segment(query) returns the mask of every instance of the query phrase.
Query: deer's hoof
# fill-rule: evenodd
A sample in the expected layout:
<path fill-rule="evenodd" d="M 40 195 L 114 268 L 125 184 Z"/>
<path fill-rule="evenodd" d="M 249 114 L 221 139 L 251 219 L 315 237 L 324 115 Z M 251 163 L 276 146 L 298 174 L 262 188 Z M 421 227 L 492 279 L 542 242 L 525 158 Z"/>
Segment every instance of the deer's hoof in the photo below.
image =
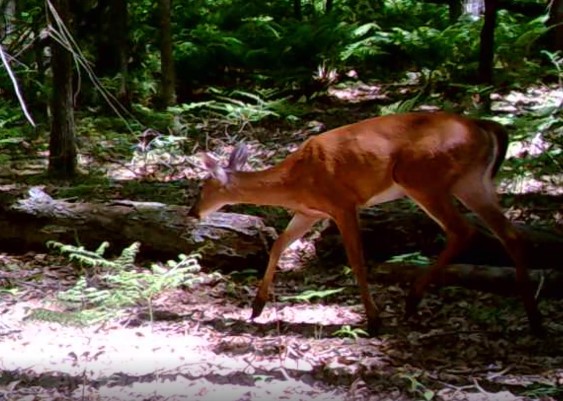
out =
<path fill-rule="evenodd" d="M 421 298 L 417 295 L 411 292 L 408 296 L 406 300 L 405 309 L 405 319 L 408 319 L 416 314 Z"/>
<path fill-rule="evenodd" d="M 367 332 L 370 337 L 374 337 L 378 335 L 381 325 L 381 320 L 378 318 L 371 318 L 373 319 L 368 318 L 367 325 Z"/>
<path fill-rule="evenodd" d="M 265 306 L 266 302 L 258 297 L 256 297 L 253 302 L 252 307 L 252 313 L 250 319 L 253 320 L 261 315 Z"/>

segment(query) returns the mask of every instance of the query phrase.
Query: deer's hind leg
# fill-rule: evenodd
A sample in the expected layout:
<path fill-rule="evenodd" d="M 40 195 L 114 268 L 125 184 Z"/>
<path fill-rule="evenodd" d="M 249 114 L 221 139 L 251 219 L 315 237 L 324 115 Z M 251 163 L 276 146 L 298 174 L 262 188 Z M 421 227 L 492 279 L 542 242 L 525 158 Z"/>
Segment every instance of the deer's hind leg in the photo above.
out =
<path fill-rule="evenodd" d="M 429 269 L 427 273 L 419 277 L 412 285 L 406 302 L 405 313 L 406 317 L 413 315 L 427 288 L 430 284 L 436 281 L 442 271 L 451 261 L 455 257 L 461 253 L 468 245 L 475 231 L 475 229 L 461 214 L 454 204 L 452 196 L 446 192 L 426 192 L 422 191 L 406 190 L 407 195 L 416 203 L 435 221 L 440 225 L 445 232 L 447 239 L 445 248 L 439 255 L 436 261 Z"/>
<path fill-rule="evenodd" d="M 468 177 L 454 187 L 454 194 L 465 206 L 476 214 L 488 227 L 501 242 L 515 264 L 516 272 L 516 281 L 521 299 L 524 305 L 532 332 L 539 335 L 543 334 L 542 318 L 537 306 L 528 272 L 525 252 L 526 248 L 526 242 L 522 236 L 504 215 L 499 204 L 494 186 L 491 180 L 485 180 L 477 175 Z"/>
<path fill-rule="evenodd" d="M 406 302 L 405 313 L 406 317 L 413 315 L 428 286 L 436 280 L 447 265 L 466 248 L 475 232 L 475 228 L 465 219 L 455 205 L 452 189 L 459 179 L 461 171 L 453 165 L 451 159 L 443 155 L 428 156 L 424 154 L 415 160 L 405 157 L 394 165 L 393 177 L 395 182 L 402 187 L 406 195 L 412 200 L 443 229 L 446 235 L 446 243 L 445 247 L 427 273 L 416 279 L 412 285 Z"/>

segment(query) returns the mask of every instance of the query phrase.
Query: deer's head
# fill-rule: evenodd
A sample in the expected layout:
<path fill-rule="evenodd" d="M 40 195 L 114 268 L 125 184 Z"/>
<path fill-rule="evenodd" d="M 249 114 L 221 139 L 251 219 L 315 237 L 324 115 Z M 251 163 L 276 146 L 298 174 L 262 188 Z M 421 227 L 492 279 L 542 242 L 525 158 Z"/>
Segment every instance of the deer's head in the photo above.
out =
<path fill-rule="evenodd" d="M 211 213 L 218 210 L 225 205 L 233 202 L 233 196 L 236 190 L 233 185 L 233 175 L 244 166 L 248 157 L 248 151 L 246 145 L 238 145 L 231 153 L 227 166 L 223 167 L 216 158 L 207 153 L 203 153 L 203 166 L 210 175 L 203 181 L 200 192 L 195 204 L 191 209 L 188 215 L 197 218 L 202 218 Z"/>

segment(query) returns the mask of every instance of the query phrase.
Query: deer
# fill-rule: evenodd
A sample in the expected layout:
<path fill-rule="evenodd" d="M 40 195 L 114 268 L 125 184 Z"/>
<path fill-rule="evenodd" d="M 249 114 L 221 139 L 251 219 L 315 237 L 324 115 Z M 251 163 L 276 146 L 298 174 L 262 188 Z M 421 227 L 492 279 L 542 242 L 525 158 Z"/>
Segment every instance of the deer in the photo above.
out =
<path fill-rule="evenodd" d="M 372 336 L 376 335 L 381 325 L 379 310 L 368 288 L 367 271 L 359 228 L 358 211 L 362 208 L 408 197 L 442 228 L 446 235 L 446 245 L 426 273 L 417 277 L 411 285 L 405 304 L 405 318 L 413 316 L 429 285 L 435 282 L 445 267 L 467 247 L 476 230 L 456 207 L 455 199 L 480 218 L 502 244 L 515 265 L 516 283 L 532 332 L 539 335 L 543 333 L 542 317 L 538 309 L 527 267 L 524 237 L 502 213 L 493 179 L 504 160 L 508 144 L 508 134 L 503 125 L 491 120 L 478 119 L 440 111 L 436 112 L 411 112 L 378 116 L 336 128 L 309 138 L 277 165 L 258 171 L 242 171 L 248 157 L 248 149 L 243 143 L 233 150 L 225 167 L 209 153 L 202 154 L 203 166 L 207 173 L 196 201 L 189 211 L 189 216 L 200 219 L 226 205 L 251 204 L 283 207 L 293 212 L 291 220 L 272 245 L 267 266 L 252 305 L 251 321 L 260 316 L 266 304 L 280 255 L 289 245 L 304 235 L 320 220 L 331 219 L 339 230 L 349 265 L 353 271 L 367 320 L 367 332 Z"/>

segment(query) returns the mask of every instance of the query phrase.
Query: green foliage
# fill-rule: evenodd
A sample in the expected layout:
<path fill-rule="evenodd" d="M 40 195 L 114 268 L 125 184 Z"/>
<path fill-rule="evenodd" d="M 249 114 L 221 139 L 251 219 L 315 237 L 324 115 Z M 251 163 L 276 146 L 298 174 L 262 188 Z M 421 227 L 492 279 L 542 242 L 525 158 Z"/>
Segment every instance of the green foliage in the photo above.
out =
<path fill-rule="evenodd" d="M 239 95 L 239 97 L 246 98 L 246 100 L 239 100 L 233 97 L 217 96 L 219 101 L 209 105 L 210 109 L 218 111 L 222 114 L 229 120 L 243 126 L 250 122 L 256 122 L 268 117 L 277 117 L 280 116 L 268 108 L 268 104 L 258 96 L 250 93 L 239 91 L 232 91 L 233 96 Z"/>
<path fill-rule="evenodd" d="M 343 325 L 342 327 L 334 332 L 333 333 L 334 336 L 341 337 L 356 339 L 357 339 L 362 336 L 367 337 L 368 333 L 362 329 L 358 328 L 353 328 L 349 325 Z"/>
<path fill-rule="evenodd" d="M 390 263 L 394 263 L 407 264 L 419 266 L 427 266 L 431 264 L 431 262 L 429 258 L 423 255 L 419 252 L 415 252 L 411 253 L 398 255 L 392 257 L 385 262 Z"/>
<path fill-rule="evenodd" d="M 134 150 L 131 162 L 132 165 L 137 166 L 139 175 L 143 177 L 151 176 L 155 176 L 157 172 L 166 174 L 174 172 L 174 166 L 179 161 L 178 157 L 184 153 L 183 149 L 187 140 L 186 136 L 170 135 L 162 135 L 158 134 L 152 139 L 146 141 L 146 143 L 139 143 Z"/>
<path fill-rule="evenodd" d="M 561 399 L 563 396 L 563 387 L 554 384 L 542 383 L 534 383 L 526 388 L 526 390 L 522 394 L 524 397 L 528 397 L 532 399 Z"/>
<path fill-rule="evenodd" d="M 385 30 L 400 26 L 412 31 L 418 27 L 432 24 L 437 29 L 441 30 L 449 25 L 448 8 L 437 3 L 423 2 L 415 0 L 387 0 L 382 1 L 383 5 L 377 14 L 377 19 Z"/>
<path fill-rule="evenodd" d="M 33 320 L 56 323 L 67 326 L 77 326 L 82 327 L 91 325 L 108 319 L 115 315 L 115 311 L 86 310 L 88 309 L 77 311 L 67 311 L 63 312 L 50 310 L 45 308 L 34 308 L 29 311 L 28 315 L 26 315 L 25 320 Z"/>
<path fill-rule="evenodd" d="M 93 278 L 81 277 L 74 286 L 58 294 L 58 300 L 66 307 L 68 311 L 43 313 L 35 314 L 34 319 L 42 316 L 51 321 L 57 319 L 68 324 L 89 324 L 116 316 L 123 313 L 123 308 L 138 305 L 147 305 L 151 322 L 153 318 L 153 299 L 159 294 L 166 290 L 182 286 L 193 287 L 203 283 L 220 279 L 220 274 L 200 274 L 199 254 L 180 255 L 178 261 L 169 261 L 164 265 L 153 262 L 148 270 L 138 270 L 134 264 L 135 259 L 140 247 L 140 243 L 135 243 L 124 249 L 119 256 L 110 260 L 103 256 L 109 245 L 106 241 L 94 251 L 87 250 L 83 247 L 69 245 L 51 241 L 48 246 L 67 256 L 71 262 L 82 268 L 88 267 L 95 271 Z M 53 315 L 61 315 L 54 319 Z"/>
<path fill-rule="evenodd" d="M 291 120 L 298 119 L 291 112 L 299 112 L 298 108 L 290 106 L 286 98 L 268 100 L 264 99 L 259 95 L 238 90 L 232 91 L 229 96 L 222 96 L 221 91 L 215 90 L 217 101 L 210 103 L 208 107 L 223 114 L 228 120 L 238 125 L 243 126 L 248 123 L 257 122 L 269 117 L 282 117 L 282 112 L 284 118 Z"/>
<path fill-rule="evenodd" d="M 281 296 L 278 298 L 282 301 L 290 301 L 307 302 L 311 302 L 314 298 L 322 299 L 326 298 L 332 295 L 338 294 L 344 290 L 342 287 L 337 289 L 313 290 L 307 290 L 297 295 L 291 296 Z"/>
<path fill-rule="evenodd" d="M 431 26 L 419 26 L 413 29 L 407 29 L 400 27 L 392 27 L 389 37 L 390 44 L 388 50 L 395 62 L 400 66 L 417 70 L 429 69 L 432 73 L 436 70 L 435 78 L 443 81 L 458 80 L 463 80 L 476 72 L 478 59 L 480 22 L 471 20 L 460 20 L 459 22 L 441 29 Z"/>
<path fill-rule="evenodd" d="M 103 255 L 109 246 L 109 242 L 104 242 L 94 251 L 87 250 L 82 246 L 67 245 L 56 241 L 47 241 L 47 247 L 58 250 L 62 254 L 67 255 L 70 261 L 74 263 L 81 268 L 86 267 L 116 269 L 124 266 L 130 266 L 134 263 L 135 257 L 139 250 L 140 244 L 136 243 L 132 244 L 129 248 L 125 248 L 120 256 L 116 259 L 112 261 L 105 259 Z"/>
<path fill-rule="evenodd" d="M 553 180 L 550 185 L 557 187 L 561 186 L 561 171 L 563 171 L 563 123 L 561 118 L 563 114 L 561 99 L 555 96 L 550 98 L 546 96 L 542 106 L 519 117 L 512 122 L 514 127 L 512 139 L 529 142 L 530 153 L 522 157 L 514 157 L 507 160 L 503 165 L 504 173 L 509 172 L 511 176 L 530 177 L 546 182 Z M 556 58 L 556 67 L 560 68 L 561 59 Z M 533 144 L 538 144 L 539 149 Z"/>
<path fill-rule="evenodd" d="M 236 68 L 240 66 L 240 63 L 247 49 L 244 43 L 237 37 L 220 30 L 218 27 L 211 24 L 202 24 L 186 32 L 186 36 L 181 42 L 177 42 L 175 48 L 175 57 L 179 70 L 193 79 L 200 80 L 206 75 L 217 79 L 225 72 L 226 65 L 230 68 Z"/>
<path fill-rule="evenodd" d="M 383 45 L 391 43 L 390 41 L 388 33 L 382 31 L 380 27 L 376 24 L 371 22 L 359 26 L 352 31 L 350 36 L 354 39 L 349 43 L 344 45 L 339 57 L 343 62 L 354 63 L 365 63 L 377 59 L 378 56 L 381 56 L 388 53 L 383 49 Z"/>
<path fill-rule="evenodd" d="M 242 129 L 248 124 L 262 121 L 268 119 L 282 119 L 290 121 L 298 120 L 302 115 L 308 111 L 307 107 L 290 101 L 288 97 L 279 97 L 277 90 L 258 90 L 254 93 L 239 90 L 227 91 L 212 87 L 208 89 L 209 94 L 213 96 L 213 100 L 203 102 L 185 103 L 169 109 L 171 112 L 184 115 L 188 119 L 192 119 L 198 115 L 200 116 L 205 115 L 216 117 L 218 115 L 230 125 L 235 125 Z"/>
<path fill-rule="evenodd" d="M 553 53 L 546 50 L 540 52 L 549 59 L 551 65 L 553 66 L 553 70 L 554 74 L 557 79 L 559 87 L 563 87 L 563 56 L 558 52 Z"/>
<path fill-rule="evenodd" d="M 451 86 L 473 84 L 476 75 L 482 18 L 462 17 L 455 23 L 450 23 L 447 5 L 410 0 L 348 1 L 334 2 L 332 12 L 325 12 L 326 2 L 319 0 L 303 2 L 300 20 L 294 14 L 293 4 L 287 1 L 195 0 L 188 5 L 174 2 L 172 16 L 174 60 L 180 113 L 216 112 L 242 125 L 261 120 L 299 117 L 304 110 L 293 108 L 287 93 L 309 100 L 352 68 L 362 80 L 373 78 L 383 81 L 403 78 L 406 72 L 422 73 L 429 90 L 440 90 Z M 547 14 L 535 19 L 499 10 L 495 42 L 495 77 L 506 87 L 540 80 L 545 77 L 561 77 L 554 58 L 547 69 L 544 48 Z M 160 72 L 160 57 L 157 37 L 159 28 L 156 3 L 145 0 L 129 4 L 129 41 L 131 53 L 126 78 L 131 87 L 134 111 L 146 123 L 163 132 L 174 123 L 171 114 L 157 115 L 146 112 L 157 92 Z M 34 36 L 27 32 L 39 32 L 45 25 L 44 4 L 26 0 L 24 7 L 18 7 L 14 33 L 5 38 L 5 46 L 11 54 L 18 54 L 18 63 L 12 64 L 31 108 L 44 104 L 52 88 L 39 68 L 41 60 L 32 50 Z M 86 18 L 74 34 L 89 64 L 95 65 L 99 52 L 95 26 Z M 99 107 L 100 98 L 87 84 L 78 91 L 77 107 L 82 110 L 90 106 Z M 0 128 L 16 125 L 21 121 L 21 114 L 0 106 Z M 123 83 L 118 75 L 99 77 L 104 87 L 115 94 Z M 79 18 L 97 12 L 98 2 L 76 5 Z M 418 104 L 402 101 L 383 112 L 410 110 Z M 11 87 L 6 72 L 0 68 L 0 86 Z M 81 136 L 97 130 L 94 125 L 79 125 Z M 14 99 L 10 90 L 3 96 L 12 104 Z M 209 88 L 221 88 L 219 94 Z"/>
<path fill-rule="evenodd" d="M 402 113 L 409 112 L 413 111 L 422 99 L 422 97 L 425 92 L 424 90 L 421 90 L 413 97 L 404 100 L 400 100 L 396 102 L 389 105 L 383 106 L 380 109 L 380 115 L 386 115 L 398 113 Z"/>
<path fill-rule="evenodd" d="M 497 27 L 495 31 L 497 45 L 495 55 L 497 61 L 496 68 L 499 81 L 513 82 L 518 85 L 525 84 L 536 83 L 538 79 L 546 75 L 544 66 L 541 61 L 541 52 L 543 49 L 537 45 L 538 40 L 544 36 L 550 29 L 545 25 L 548 17 L 547 14 L 531 20 L 527 18 L 504 11 L 499 12 Z"/>
<path fill-rule="evenodd" d="M 426 387 L 420 380 L 420 375 L 415 373 L 413 374 L 400 374 L 401 378 L 405 380 L 408 384 L 407 390 L 411 393 L 419 397 L 424 401 L 432 401 L 436 396 L 436 392 Z"/>

